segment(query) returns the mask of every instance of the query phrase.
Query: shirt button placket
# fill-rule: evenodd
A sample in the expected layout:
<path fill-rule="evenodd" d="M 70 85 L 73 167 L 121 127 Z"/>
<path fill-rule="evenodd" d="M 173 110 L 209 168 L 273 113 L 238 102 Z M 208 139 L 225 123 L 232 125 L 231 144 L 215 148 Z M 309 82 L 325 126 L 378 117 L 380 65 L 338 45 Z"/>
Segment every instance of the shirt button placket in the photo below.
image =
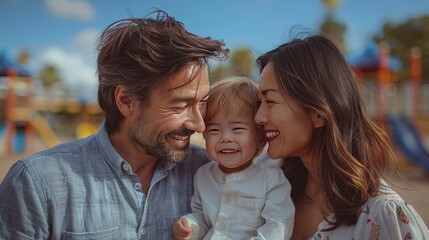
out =
<path fill-rule="evenodd" d="M 124 162 L 122 165 L 122 170 L 127 173 L 129 172 L 130 168 L 130 166 L 126 163 Z"/>
<path fill-rule="evenodd" d="M 135 183 L 134 185 L 134 189 L 138 191 L 141 189 L 141 184 L 139 183 Z"/>

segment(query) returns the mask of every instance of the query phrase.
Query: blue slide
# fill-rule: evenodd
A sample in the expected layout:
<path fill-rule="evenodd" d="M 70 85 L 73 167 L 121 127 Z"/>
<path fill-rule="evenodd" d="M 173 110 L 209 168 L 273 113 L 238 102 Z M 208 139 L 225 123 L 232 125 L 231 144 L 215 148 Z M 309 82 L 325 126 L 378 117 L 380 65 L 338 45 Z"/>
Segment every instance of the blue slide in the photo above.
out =
<path fill-rule="evenodd" d="M 17 127 L 16 130 L 13 143 L 15 153 L 24 153 L 25 151 L 26 142 L 25 129 L 23 128 Z"/>
<path fill-rule="evenodd" d="M 425 171 L 429 172 L 429 152 L 424 145 L 422 140 L 417 130 L 411 122 L 407 118 L 403 117 L 398 117 L 388 116 L 388 121 L 392 130 L 392 133 L 394 141 L 400 148 L 405 155 L 413 162 L 417 165 L 424 169 Z"/>

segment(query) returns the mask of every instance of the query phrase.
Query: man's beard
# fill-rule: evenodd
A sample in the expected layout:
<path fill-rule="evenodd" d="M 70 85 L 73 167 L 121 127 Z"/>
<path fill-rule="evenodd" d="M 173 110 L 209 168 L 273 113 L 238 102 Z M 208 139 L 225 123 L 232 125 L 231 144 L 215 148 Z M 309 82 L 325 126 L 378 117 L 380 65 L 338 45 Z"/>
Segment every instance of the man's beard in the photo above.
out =
<path fill-rule="evenodd" d="M 189 143 L 181 149 L 171 149 L 167 144 L 165 140 L 166 135 L 164 135 L 164 141 L 160 141 L 156 136 L 151 136 L 151 132 L 147 127 L 146 120 L 142 114 L 138 119 L 136 123 L 131 127 L 128 133 L 133 144 L 139 149 L 147 154 L 155 157 L 166 162 L 169 165 L 183 162 L 189 154 Z M 174 131 L 167 134 L 168 135 L 175 135 L 186 136 L 191 135 L 195 132 L 187 129 L 178 129 Z"/>

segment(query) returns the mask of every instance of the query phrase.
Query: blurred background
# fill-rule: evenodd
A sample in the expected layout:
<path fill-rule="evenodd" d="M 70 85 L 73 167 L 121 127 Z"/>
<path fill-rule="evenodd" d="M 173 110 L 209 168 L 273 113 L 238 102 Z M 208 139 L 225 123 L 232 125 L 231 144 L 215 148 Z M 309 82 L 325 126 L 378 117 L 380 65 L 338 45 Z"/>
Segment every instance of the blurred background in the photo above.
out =
<path fill-rule="evenodd" d="M 407 181 L 393 177 L 392 182 L 398 185 L 397 191 L 419 211 L 425 222 L 429 223 L 429 105 L 429 0 L 380 0 L 376 1 L 326 0 L 307 1 L 267 0 L 168 1 L 164 0 L 38 0 L 0 0 L 0 182 L 12 164 L 20 158 L 69 140 L 85 137 L 96 132 L 104 117 L 97 103 L 96 48 L 98 36 L 108 25 L 119 19 L 145 16 L 157 8 L 164 10 L 183 23 L 189 31 L 201 36 L 209 36 L 215 39 L 223 39 L 227 47 L 231 49 L 231 58 L 221 63 L 212 63 L 209 81 L 215 82 L 231 76 L 246 76 L 258 81 L 259 76 L 254 64 L 256 57 L 290 39 L 296 31 L 323 31 L 332 35 L 348 60 L 357 77 L 371 115 L 390 135 L 398 155 L 400 171 Z"/>

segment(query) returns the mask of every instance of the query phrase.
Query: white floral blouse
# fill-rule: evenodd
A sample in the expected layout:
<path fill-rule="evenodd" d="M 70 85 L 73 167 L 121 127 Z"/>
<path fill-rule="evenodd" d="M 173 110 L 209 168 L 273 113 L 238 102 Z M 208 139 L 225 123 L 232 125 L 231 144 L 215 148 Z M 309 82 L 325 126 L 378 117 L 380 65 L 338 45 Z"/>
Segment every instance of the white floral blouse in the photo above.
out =
<path fill-rule="evenodd" d="M 323 231 L 323 229 L 329 228 L 330 225 L 326 220 L 319 224 L 317 232 L 309 239 L 314 240 L 359 240 L 363 239 L 374 240 L 412 240 L 429 239 L 429 232 L 427 227 L 424 222 L 413 207 L 405 202 L 405 201 L 383 181 L 382 194 L 370 199 L 363 205 L 361 214 L 356 224 L 352 226 L 341 226 L 332 231 Z"/>

